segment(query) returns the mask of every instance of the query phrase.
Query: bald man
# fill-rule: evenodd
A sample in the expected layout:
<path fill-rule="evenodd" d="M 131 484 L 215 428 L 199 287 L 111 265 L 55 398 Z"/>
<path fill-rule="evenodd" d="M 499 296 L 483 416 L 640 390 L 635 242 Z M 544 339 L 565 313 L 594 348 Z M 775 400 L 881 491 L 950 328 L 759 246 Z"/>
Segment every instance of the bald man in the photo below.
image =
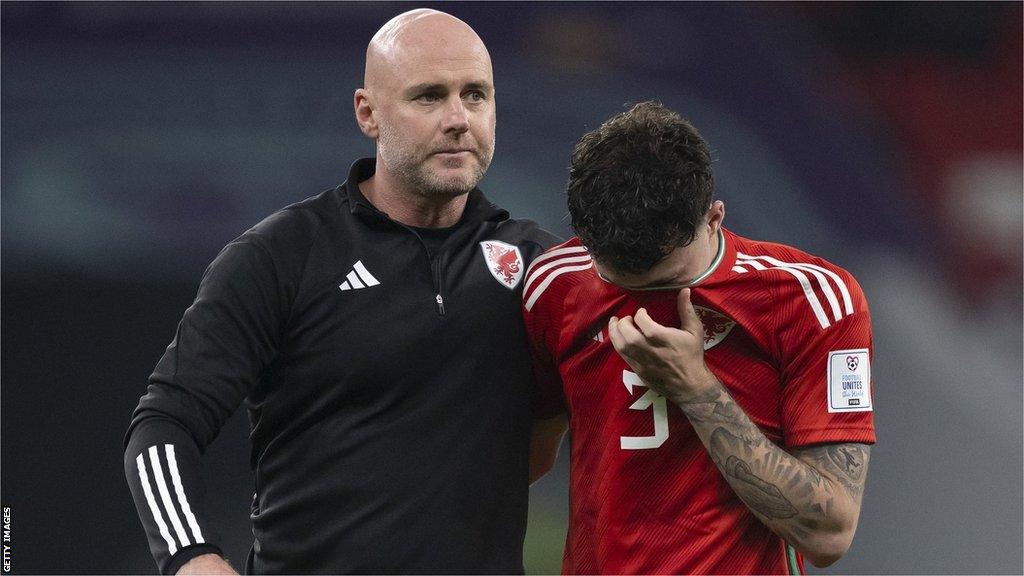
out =
<path fill-rule="evenodd" d="M 354 93 L 354 113 L 361 132 L 376 142 L 376 157 L 355 161 L 344 184 L 271 215 L 226 246 L 206 271 L 193 306 L 187 310 L 169 347 L 155 368 L 125 438 L 125 471 L 155 559 L 162 573 L 233 573 L 211 531 L 202 496 L 200 455 L 243 400 L 249 412 L 256 489 L 251 514 L 254 543 L 244 567 L 250 573 L 521 573 L 527 505 L 532 386 L 531 364 L 519 308 L 524 273 L 531 260 L 556 241 L 530 221 L 516 220 L 487 200 L 477 186 L 492 160 L 495 128 L 495 92 L 489 55 L 478 35 L 461 20 L 434 10 L 413 10 L 390 20 L 373 38 L 367 50 L 365 85 Z"/>

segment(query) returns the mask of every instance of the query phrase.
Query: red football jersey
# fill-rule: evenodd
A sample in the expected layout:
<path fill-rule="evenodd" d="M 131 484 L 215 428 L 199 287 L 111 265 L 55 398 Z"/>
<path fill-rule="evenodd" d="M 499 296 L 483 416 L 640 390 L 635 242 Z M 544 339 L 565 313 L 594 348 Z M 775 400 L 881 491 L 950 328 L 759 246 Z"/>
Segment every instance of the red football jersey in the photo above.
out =
<path fill-rule="evenodd" d="M 563 573 L 758 573 L 803 573 L 803 558 L 767 528 L 746 507 L 723 478 L 683 412 L 643 384 L 614 349 L 607 333 L 608 318 L 632 315 L 642 306 L 660 324 L 678 327 L 677 288 L 636 291 L 623 289 L 601 278 L 584 247 L 575 238 L 537 257 L 527 273 L 523 292 L 524 314 L 535 354 L 538 376 L 536 408 L 538 419 L 569 411 L 571 456 L 570 520 L 563 565 Z M 767 438 L 784 448 L 834 442 L 874 443 L 870 370 L 872 347 L 869 311 L 862 290 L 848 271 L 789 246 L 748 240 L 723 229 L 712 269 L 692 287 L 691 300 L 705 328 L 705 362 Z"/>

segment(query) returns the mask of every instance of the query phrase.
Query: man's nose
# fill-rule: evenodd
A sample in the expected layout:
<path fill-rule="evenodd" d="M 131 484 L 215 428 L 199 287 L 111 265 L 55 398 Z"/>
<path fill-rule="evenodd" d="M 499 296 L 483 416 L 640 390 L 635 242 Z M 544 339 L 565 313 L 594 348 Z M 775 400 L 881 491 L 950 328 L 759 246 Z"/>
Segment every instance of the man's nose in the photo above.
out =
<path fill-rule="evenodd" d="M 445 133 L 453 132 L 456 133 L 462 133 L 468 131 L 470 126 L 468 112 L 464 103 L 459 95 L 449 99 L 445 113 L 443 129 Z"/>

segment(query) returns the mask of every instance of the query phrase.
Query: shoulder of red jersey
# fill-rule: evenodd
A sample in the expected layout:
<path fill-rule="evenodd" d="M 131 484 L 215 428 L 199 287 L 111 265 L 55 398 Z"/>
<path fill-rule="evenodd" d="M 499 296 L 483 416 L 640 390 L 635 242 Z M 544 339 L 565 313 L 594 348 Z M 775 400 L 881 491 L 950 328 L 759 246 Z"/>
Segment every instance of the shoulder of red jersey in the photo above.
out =
<path fill-rule="evenodd" d="M 569 240 L 551 248 L 543 253 L 534 260 L 526 271 L 523 292 L 523 306 L 527 312 L 532 311 L 542 297 L 552 298 L 554 294 L 564 292 L 564 287 L 570 285 L 579 279 L 579 274 L 592 268 L 593 263 L 586 247 L 581 244 L 578 238 L 574 237 Z"/>
<path fill-rule="evenodd" d="M 845 318 L 867 309 L 867 303 L 859 284 L 848 271 L 824 259 L 783 244 L 750 240 L 733 235 L 736 253 L 731 272 L 757 278 L 769 292 L 777 311 L 780 306 L 797 314 L 810 314 L 821 329 L 825 330 Z"/>

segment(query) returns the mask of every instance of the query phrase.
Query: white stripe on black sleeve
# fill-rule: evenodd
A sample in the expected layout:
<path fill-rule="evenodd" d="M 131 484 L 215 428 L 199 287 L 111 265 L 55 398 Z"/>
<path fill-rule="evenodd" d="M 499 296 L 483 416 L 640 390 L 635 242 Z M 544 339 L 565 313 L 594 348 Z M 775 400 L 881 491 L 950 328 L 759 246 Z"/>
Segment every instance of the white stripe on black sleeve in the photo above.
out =
<path fill-rule="evenodd" d="M 183 487 L 176 460 L 173 444 L 166 444 L 165 449 L 169 470 L 175 490 L 179 505 L 193 534 L 193 538 L 197 544 L 205 542 L 201 531 L 189 504 Z"/>
<path fill-rule="evenodd" d="M 164 508 L 174 528 L 182 547 L 189 546 L 190 542 L 185 531 L 172 502 L 159 458 L 157 446 L 153 446 L 149 448 L 150 463 L 153 469 L 153 473 Z"/>
<path fill-rule="evenodd" d="M 141 452 L 136 460 L 139 476 L 144 493 L 151 512 L 158 526 L 160 533 L 168 545 L 169 555 L 174 555 L 177 551 L 177 546 L 164 521 L 151 489 L 143 455 Z"/>

